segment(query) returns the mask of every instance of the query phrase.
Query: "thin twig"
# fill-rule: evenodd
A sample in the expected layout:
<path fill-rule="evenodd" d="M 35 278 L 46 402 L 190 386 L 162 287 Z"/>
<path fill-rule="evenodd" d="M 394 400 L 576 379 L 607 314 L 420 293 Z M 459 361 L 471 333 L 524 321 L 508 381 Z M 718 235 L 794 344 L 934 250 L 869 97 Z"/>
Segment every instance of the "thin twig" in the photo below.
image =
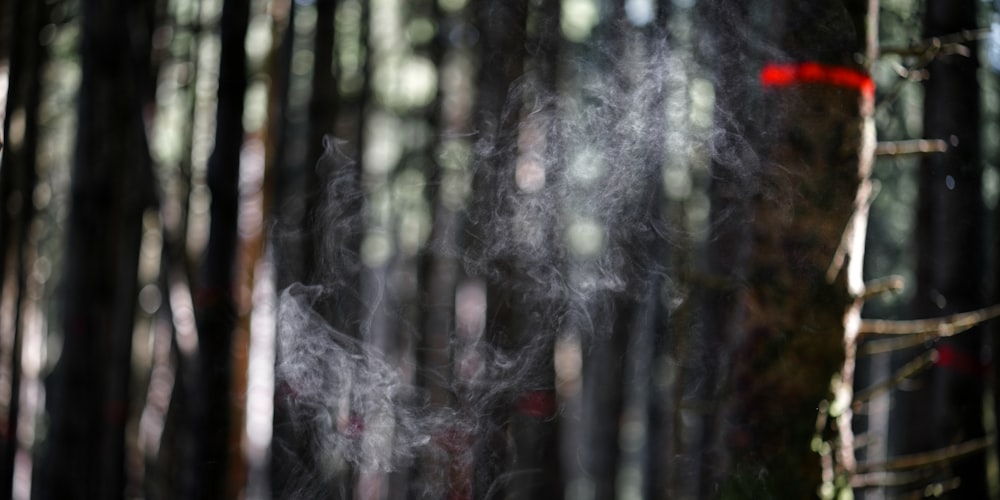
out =
<path fill-rule="evenodd" d="M 906 486 L 929 478 L 933 473 L 933 471 L 927 471 L 919 470 L 901 471 L 882 471 L 857 474 L 851 478 L 851 488 L 866 488 L 896 486 Z"/>
<path fill-rule="evenodd" d="M 949 479 L 932 483 L 907 493 L 900 494 L 896 500 L 918 500 L 926 498 L 940 498 L 947 492 L 957 489 L 961 484 L 961 478 L 954 477 Z"/>
<path fill-rule="evenodd" d="M 945 54 L 961 54 L 967 56 L 971 55 L 971 51 L 963 43 L 988 37 L 991 28 L 982 28 L 974 30 L 965 30 L 947 35 L 933 37 L 911 43 L 905 47 L 882 46 L 877 55 L 894 54 L 904 56 L 919 56 L 918 61 L 908 68 L 904 68 L 900 74 L 903 79 L 891 88 L 883 97 L 878 105 L 879 111 L 895 100 L 905 84 L 911 81 L 918 81 L 926 78 L 924 68 L 940 55 Z"/>
<path fill-rule="evenodd" d="M 859 355 L 869 355 L 882 354 L 890 352 L 897 351 L 920 345 L 930 340 L 938 338 L 936 334 L 932 333 L 926 334 L 914 335 L 898 336 L 877 340 L 870 340 L 862 344 L 859 350 Z"/>
<path fill-rule="evenodd" d="M 918 60 L 909 67 L 904 69 L 902 75 L 904 79 L 900 81 L 884 94 L 877 106 L 877 112 L 883 109 L 896 99 L 905 85 L 909 82 L 923 80 L 926 76 L 923 70 L 935 59 L 940 55 L 955 54 L 970 56 L 972 52 L 962 43 L 985 38 L 990 33 L 989 28 L 974 30 L 966 30 L 949 35 L 934 37 L 912 43 L 906 47 L 883 47 L 879 55 L 894 54 L 905 56 L 918 56 Z"/>
<path fill-rule="evenodd" d="M 826 274 L 827 282 L 832 283 L 842 269 L 847 257 L 851 245 L 851 241 L 857 212 L 863 211 L 867 212 L 880 192 L 881 188 L 881 183 L 874 179 L 870 179 L 862 183 L 858 186 L 861 203 L 856 205 L 852 215 L 841 234 L 841 240 L 829 265 Z M 867 192 L 860 192 L 863 190 Z"/>
<path fill-rule="evenodd" d="M 852 405 L 855 410 L 873 398 L 892 389 L 900 384 L 904 380 L 929 367 L 937 361 L 939 352 L 935 349 L 931 349 L 910 361 L 900 368 L 889 378 L 856 393 Z"/>
<path fill-rule="evenodd" d="M 895 471 L 918 468 L 945 463 L 970 454 L 977 453 L 986 449 L 995 443 L 995 435 L 989 435 L 931 451 L 899 456 L 883 462 L 858 465 L 858 474 L 879 471 Z"/>
<path fill-rule="evenodd" d="M 921 154 L 938 153 L 942 153 L 948 151 L 948 145 L 946 141 L 939 139 L 916 139 L 910 140 L 881 142 L 877 144 L 875 152 L 876 156 L 891 156 Z"/>
<path fill-rule="evenodd" d="M 989 307 L 962 313 L 958 313 L 943 317 L 917 320 L 862 320 L 859 333 L 862 335 L 869 334 L 898 335 L 934 335 L 938 337 L 949 337 L 967 330 L 986 321 L 1000 316 L 1000 303 Z"/>
<path fill-rule="evenodd" d="M 990 28 L 981 28 L 972 30 L 964 30 L 947 35 L 933 37 L 911 43 L 907 46 L 881 46 L 880 55 L 893 54 L 907 56 L 918 56 L 923 55 L 931 51 L 940 52 L 956 51 L 955 46 L 960 46 L 967 42 L 979 40 L 987 38 L 990 33 Z"/>
<path fill-rule="evenodd" d="M 860 298 L 865 301 L 869 300 L 872 297 L 882 295 L 888 293 L 894 293 L 902 291 L 905 286 L 905 281 L 903 277 L 898 275 L 892 275 L 871 281 L 865 284 L 864 291 Z"/>

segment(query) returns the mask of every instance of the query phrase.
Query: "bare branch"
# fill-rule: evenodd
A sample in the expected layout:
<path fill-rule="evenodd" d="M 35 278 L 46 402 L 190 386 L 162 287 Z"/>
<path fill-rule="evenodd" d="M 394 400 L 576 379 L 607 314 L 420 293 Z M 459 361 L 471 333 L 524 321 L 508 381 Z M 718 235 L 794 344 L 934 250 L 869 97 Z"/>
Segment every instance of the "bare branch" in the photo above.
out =
<path fill-rule="evenodd" d="M 920 345 L 929 340 L 937 338 L 937 335 L 933 333 L 929 334 L 914 335 L 898 336 L 885 339 L 877 340 L 871 340 L 863 343 L 859 351 L 859 355 L 870 355 L 881 354 L 901 350 Z"/>
<path fill-rule="evenodd" d="M 855 411 L 863 404 L 875 397 L 890 390 L 899 385 L 902 381 L 927 368 L 935 363 L 938 358 L 938 351 L 935 349 L 931 349 L 912 360 L 900 368 L 889 378 L 856 393 L 852 405 Z"/>
<path fill-rule="evenodd" d="M 981 28 L 973 30 L 965 30 L 947 35 L 934 37 L 914 42 L 906 46 L 883 46 L 880 51 L 880 55 L 893 54 L 907 56 L 922 56 L 929 52 L 942 53 L 962 53 L 962 49 L 968 50 L 963 43 L 984 39 L 989 36 L 990 28 Z"/>
<path fill-rule="evenodd" d="M 841 235 L 841 240 L 832 259 L 826 273 L 826 278 L 828 282 L 832 283 L 836 278 L 838 274 L 843 267 L 850 249 L 856 216 L 857 212 L 867 212 L 878 195 L 881 189 L 881 183 L 874 179 L 862 183 L 859 187 L 859 198 L 862 202 L 854 207 L 854 213 L 845 227 Z"/>
<path fill-rule="evenodd" d="M 865 301 L 872 297 L 889 293 L 894 293 L 902 291 L 905 286 L 905 281 L 902 276 L 896 275 L 892 275 L 871 281 L 865 284 L 864 291 L 860 298 Z"/>
<path fill-rule="evenodd" d="M 858 474 L 881 471 L 895 471 L 918 468 L 946 463 L 961 457 L 982 451 L 993 445 L 996 441 L 993 434 L 931 451 L 899 456 L 884 462 L 858 465 Z"/>
<path fill-rule="evenodd" d="M 909 471 L 893 471 L 889 472 L 885 471 L 872 472 L 861 474 L 857 474 L 851 478 L 851 488 L 865 488 L 895 486 L 904 486 L 928 479 L 933 474 L 920 470 L 911 470 Z"/>
<path fill-rule="evenodd" d="M 924 139 L 881 142 L 876 146 L 875 154 L 878 156 L 889 156 L 937 153 L 942 153 L 948 151 L 948 145 L 946 141 L 938 139 L 934 140 Z"/>
<path fill-rule="evenodd" d="M 967 30 L 950 35 L 936 37 L 912 43 L 907 47 L 894 47 L 883 48 L 879 54 L 895 54 L 905 56 L 916 56 L 917 60 L 909 68 L 901 67 L 896 71 L 904 78 L 884 93 L 877 106 L 877 111 L 885 108 L 898 97 L 903 87 L 910 82 L 926 79 L 926 73 L 925 68 L 940 55 L 955 54 L 970 56 L 972 52 L 962 43 L 985 38 L 989 33 L 989 28 L 975 30 Z"/>
<path fill-rule="evenodd" d="M 961 484 L 961 479 L 957 477 L 953 477 L 942 481 L 937 481 L 909 492 L 900 494 L 896 500 L 921 500 L 927 498 L 941 498 L 947 492 L 957 489 Z"/>
<path fill-rule="evenodd" d="M 986 321 L 1000 316 L 1000 303 L 989 307 L 962 313 L 958 313 L 944 317 L 915 320 L 862 320 L 859 333 L 862 335 L 869 334 L 900 335 L 931 335 L 939 337 L 949 337 L 967 330 Z"/>

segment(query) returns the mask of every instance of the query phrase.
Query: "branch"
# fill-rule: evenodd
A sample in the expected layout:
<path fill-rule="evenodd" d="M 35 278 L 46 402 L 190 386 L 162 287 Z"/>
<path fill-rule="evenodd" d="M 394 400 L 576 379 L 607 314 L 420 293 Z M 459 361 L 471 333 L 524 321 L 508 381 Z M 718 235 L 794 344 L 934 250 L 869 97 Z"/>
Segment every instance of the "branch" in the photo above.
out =
<path fill-rule="evenodd" d="M 859 335 L 872 334 L 899 335 L 930 335 L 938 337 L 949 337 L 967 330 L 981 323 L 1000 316 L 1000 303 L 989 307 L 967 312 L 953 314 L 945 317 L 916 320 L 862 320 L 859 331 Z"/>
<path fill-rule="evenodd" d="M 930 451 L 899 456 L 884 462 L 867 464 L 859 464 L 858 473 L 885 471 L 894 471 L 919 468 L 927 466 L 942 464 L 987 449 L 995 443 L 995 435 L 989 435 L 961 443 Z"/>
<path fill-rule="evenodd" d="M 889 293 L 895 293 L 904 289 L 905 282 L 902 276 L 896 275 L 892 275 L 871 281 L 865 284 L 864 290 L 859 299 L 866 301 L 872 297 Z"/>
<path fill-rule="evenodd" d="M 968 57 L 972 52 L 962 43 L 985 38 L 990 33 L 989 28 L 975 30 L 966 30 L 950 35 L 935 37 L 912 43 L 906 47 L 892 47 L 884 48 L 880 51 L 880 55 L 895 54 L 906 56 L 918 56 L 918 60 L 909 68 L 902 68 L 901 75 L 904 79 L 892 87 L 882 98 L 878 104 L 876 111 L 883 109 L 897 98 L 904 85 L 910 81 L 919 80 L 926 78 L 924 69 L 941 54 L 960 54 Z"/>
<path fill-rule="evenodd" d="M 932 140 L 928 139 L 918 139 L 912 140 L 881 142 L 876 145 L 875 156 L 888 156 L 936 153 L 942 153 L 948 151 L 948 145 L 946 141 L 939 139 Z"/>
<path fill-rule="evenodd" d="M 926 334 L 899 336 L 881 340 L 871 340 L 866 342 L 860 347 L 859 354 L 864 355 L 870 355 L 881 354 L 901 350 L 920 345 L 929 340 L 936 338 L 937 334 Z"/>
<path fill-rule="evenodd" d="M 904 486 L 912 484 L 928 479 L 932 474 L 925 471 L 914 470 L 912 471 L 895 471 L 889 472 L 883 471 L 858 474 L 852 477 L 851 482 L 851 488 L 866 488 L 896 486 Z"/>
<path fill-rule="evenodd" d="M 934 364 L 938 358 L 938 351 L 935 349 L 931 349 L 910 361 L 900 368 L 889 378 L 856 393 L 851 407 L 856 411 L 865 403 L 880 394 L 887 392 L 897 386 L 904 380 L 925 369 Z"/>
<path fill-rule="evenodd" d="M 949 479 L 935 482 L 911 491 L 907 493 L 903 493 L 898 496 L 896 500 L 921 500 L 927 498 L 939 498 L 943 497 L 945 493 L 957 489 L 961 484 L 961 478 L 953 477 Z"/>
<path fill-rule="evenodd" d="M 880 192 L 881 188 L 881 184 L 876 180 L 870 179 L 859 184 L 858 191 L 861 202 L 855 206 L 852 215 L 841 234 L 841 240 L 829 265 L 826 274 L 827 282 L 832 283 L 836 278 L 843 267 L 850 249 L 856 216 L 859 212 L 863 211 L 867 212 Z M 861 296 L 867 295 L 863 292 Z"/>
<path fill-rule="evenodd" d="M 933 37 L 911 43 L 907 46 L 883 46 L 880 51 L 880 55 L 893 54 L 905 56 L 922 56 L 929 52 L 942 53 L 962 53 L 963 48 L 967 51 L 963 43 L 984 39 L 989 36 L 990 28 L 980 28 L 973 30 L 965 30 L 947 35 Z"/>

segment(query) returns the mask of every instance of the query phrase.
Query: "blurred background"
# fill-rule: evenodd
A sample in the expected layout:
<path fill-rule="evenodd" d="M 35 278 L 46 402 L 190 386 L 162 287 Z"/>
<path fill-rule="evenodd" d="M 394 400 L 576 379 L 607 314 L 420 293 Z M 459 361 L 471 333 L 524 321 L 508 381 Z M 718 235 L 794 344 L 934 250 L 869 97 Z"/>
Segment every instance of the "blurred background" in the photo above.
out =
<path fill-rule="evenodd" d="M 985 0 L 201 0 L 0 0 L 0 110 L 3 118 L 0 207 L 0 498 L 625 498 L 1000 498 L 993 339 L 1000 274 L 996 209 L 1000 188 L 1000 4 Z M 799 69 L 788 86 L 759 78 L 768 63 Z M 797 64 L 810 61 L 849 72 L 855 80 L 805 74 Z M 874 108 L 864 88 L 867 74 L 875 81 Z"/>

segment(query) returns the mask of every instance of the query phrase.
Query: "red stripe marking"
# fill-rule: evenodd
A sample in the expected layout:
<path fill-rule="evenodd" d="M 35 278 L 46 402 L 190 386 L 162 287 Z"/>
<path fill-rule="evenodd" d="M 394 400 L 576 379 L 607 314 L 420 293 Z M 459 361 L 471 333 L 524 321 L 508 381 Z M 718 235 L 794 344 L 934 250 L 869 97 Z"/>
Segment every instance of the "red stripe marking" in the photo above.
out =
<path fill-rule="evenodd" d="M 989 370 L 989 365 L 984 363 L 969 353 L 949 345 L 945 344 L 938 347 L 938 357 L 935 365 L 969 376 L 984 376 L 988 374 Z"/>
<path fill-rule="evenodd" d="M 556 414 L 556 402 L 555 397 L 552 391 L 541 390 L 524 392 L 518 399 L 516 403 L 517 410 L 523 415 L 538 418 L 550 418 Z"/>
<path fill-rule="evenodd" d="M 823 84 L 856 89 L 867 97 L 874 97 L 875 87 L 874 82 L 870 76 L 857 70 L 846 67 L 826 65 L 814 62 L 804 62 L 802 63 L 771 63 L 765 64 L 760 73 L 761 82 L 766 87 L 781 87 L 799 84 Z"/>

